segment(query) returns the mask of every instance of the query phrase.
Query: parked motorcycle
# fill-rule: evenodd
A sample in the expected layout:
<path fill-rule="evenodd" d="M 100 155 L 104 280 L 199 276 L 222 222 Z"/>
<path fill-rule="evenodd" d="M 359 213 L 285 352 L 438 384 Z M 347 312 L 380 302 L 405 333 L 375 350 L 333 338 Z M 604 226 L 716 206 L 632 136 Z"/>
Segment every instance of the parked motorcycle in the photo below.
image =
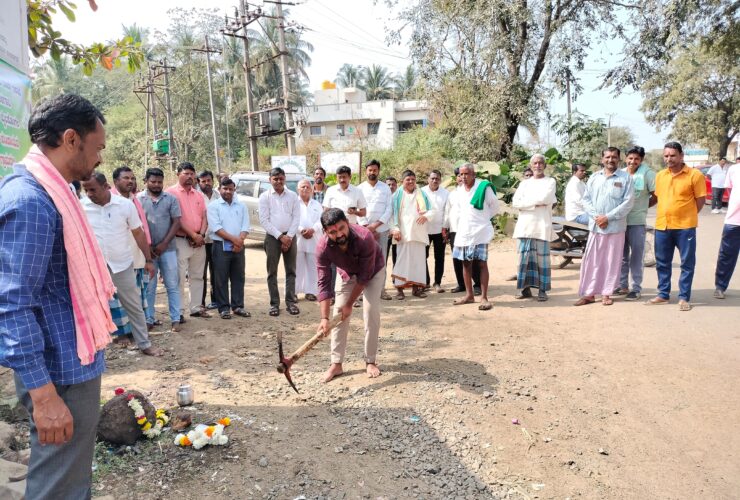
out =
<path fill-rule="evenodd" d="M 589 234 L 589 230 L 588 226 L 572 221 L 568 221 L 563 217 L 553 217 L 553 229 L 558 236 L 557 240 L 550 243 L 550 254 L 556 257 L 552 264 L 561 270 L 570 264 L 575 260 L 582 258 L 585 252 Z M 651 225 L 646 227 L 646 236 L 645 249 L 643 261 L 645 267 L 651 267 L 655 265 L 654 244 L 654 229 Z"/>

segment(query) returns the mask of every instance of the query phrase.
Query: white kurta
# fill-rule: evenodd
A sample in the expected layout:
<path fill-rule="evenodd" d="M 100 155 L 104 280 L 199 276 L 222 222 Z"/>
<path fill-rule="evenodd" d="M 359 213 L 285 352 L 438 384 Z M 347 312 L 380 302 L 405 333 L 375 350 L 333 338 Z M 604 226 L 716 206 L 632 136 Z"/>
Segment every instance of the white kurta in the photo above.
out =
<path fill-rule="evenodd" d="M 455 247 L 465 247 L 489 243 L 495 234 L 491 220 L 499 211 L 499 201 L 491 189 L 487 189 L 482 211 L 472 206 L 471 201 L 481 181 L 477 179 L 469 191 L 463 184 L 457 188 L 456 202 L 458 207 L 458 228 L 455 240 Z"/>
<path fill-rule="evenodd" d="M 301 200 L 300 205 L 300 220 L 297 235 L 296 233 L 297 243 L 296 282 L 296 293 L 301 293 L 318 295 L 318 275 L 315 252 L 317 243 L 322 233 L 322 229 L 320 218 L 323 212 L 322 206 L 315 199 L 310 199 L 308 205 Z M 308 239 L 303 237 L 300 232 L 306 229 L 314 229 L 313 237 Z"/>
<path fill-rule="evenodd" d="M 513 238 L 517 239 L 526 238 L 531 238 L 546 241 L 552 241 L 557 238 L 552 228 L 552 206 L 557 202 L 556 193 L 556 181 L 550 177 L 544 177 L 540 179 L 532 178 L 522 181 L 514 195 L 512 202 L 513 207 L 519 209 L 519 215 L 514 231 Z"/>
<path fill-rule="evenodd" d="M 429 242 L 426 224 L 420 224 L 416 222 L 421 214 L 428 218 L 434 217 L 435 213 L 434 206 L 429 210 L 423 211 L 417 207 L 417 189 L 412 193 L 402 192 L 401 210 L 397 217 L 393 216 L 392 230 L 396 229 L 401 232 L 401 240 L 397 242 L 397 259 L 393 269 L 394 287 L 426 286 L 426 266 L 425 249 Z"/>

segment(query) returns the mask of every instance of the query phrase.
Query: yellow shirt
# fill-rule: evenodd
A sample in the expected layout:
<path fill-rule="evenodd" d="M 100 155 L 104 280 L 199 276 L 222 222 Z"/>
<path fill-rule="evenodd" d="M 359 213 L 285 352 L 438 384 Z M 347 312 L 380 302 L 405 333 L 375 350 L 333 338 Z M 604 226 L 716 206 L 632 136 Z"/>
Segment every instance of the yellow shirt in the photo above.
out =
<path fill-rule="evenodd" d="M 684 165 L 681 171 L 674 175 L 667 167 L 657 173 L 655 181 L 655 194 L 658 198 L 655 228 L 659 230 L 674 229 L 688 229 L 698 227 L 698 213 L 696 203 L 697 198 L 706 197 L 706 187 L 704 175 L 698 170 Z"/>

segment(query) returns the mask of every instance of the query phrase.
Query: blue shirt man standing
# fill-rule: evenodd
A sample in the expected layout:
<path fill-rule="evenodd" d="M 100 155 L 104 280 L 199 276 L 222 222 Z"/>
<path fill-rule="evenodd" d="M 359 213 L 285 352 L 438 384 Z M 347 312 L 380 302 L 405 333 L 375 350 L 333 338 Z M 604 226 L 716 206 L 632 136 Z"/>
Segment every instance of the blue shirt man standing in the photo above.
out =
<path fill-rule="evenodd" d="M 56 207 L 66 193 L 48 192 L 34 176 L 18 167 L 17 174 L 6 178 L 0 187 L 0 364 L 14 370 L 17 395 L 31 416 L 31 451 L 25 496 L 30 499 L 82 499 L 91 497 L 91 469 L 99 410 L 101 375 L 105 368 L 103 350 L 96 352 L 91 362 L 84 365 L 80 358 L 61 211 Z M 105 146 L 104 117 L 88 100 L 72 94 L 65 94 L 41 102 L 32 112 L 28 128 L 34 147 L 24 162 L 29 165 L 32 160 L 51 165 L 66 183 L 88 179 L 101 161 L 100 153 Z"/>

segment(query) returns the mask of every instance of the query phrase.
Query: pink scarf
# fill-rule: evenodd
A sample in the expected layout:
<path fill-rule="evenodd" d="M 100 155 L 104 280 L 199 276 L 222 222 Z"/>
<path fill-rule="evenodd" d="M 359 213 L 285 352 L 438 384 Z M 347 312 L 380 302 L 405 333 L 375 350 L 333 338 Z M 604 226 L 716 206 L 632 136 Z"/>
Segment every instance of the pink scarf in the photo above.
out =
<path fill-rule="evenodd" d="M 76 328 L 77 352 L 82 365 L 92 364 L 97 352 L 107 346 L 111 341 L 110 333 L 116 331 L 116 327 L 112 320 L 108 302 L 113 296 L 115 289 L 97 241 L 84 213 L 81 204 L 59 172 L 37 146 L 33 146 L 22 162 L 49 195 L 62 218 L 64 246 L 66 250 L 70 292 Z"/>
<path fill-rule="evenodd" d="M 137 210 L 140 219 L 142 224 L 142 228 L 145 233 L 148 245 L 151 245 L 152 242 L 147 220 L 143 207 L 137 197 L 131 192 L 131 198 L 126 198 L 133 202 Z M 124 197 L 117 190 L 115 186 L 111 186 L 111 193 Z"/>

